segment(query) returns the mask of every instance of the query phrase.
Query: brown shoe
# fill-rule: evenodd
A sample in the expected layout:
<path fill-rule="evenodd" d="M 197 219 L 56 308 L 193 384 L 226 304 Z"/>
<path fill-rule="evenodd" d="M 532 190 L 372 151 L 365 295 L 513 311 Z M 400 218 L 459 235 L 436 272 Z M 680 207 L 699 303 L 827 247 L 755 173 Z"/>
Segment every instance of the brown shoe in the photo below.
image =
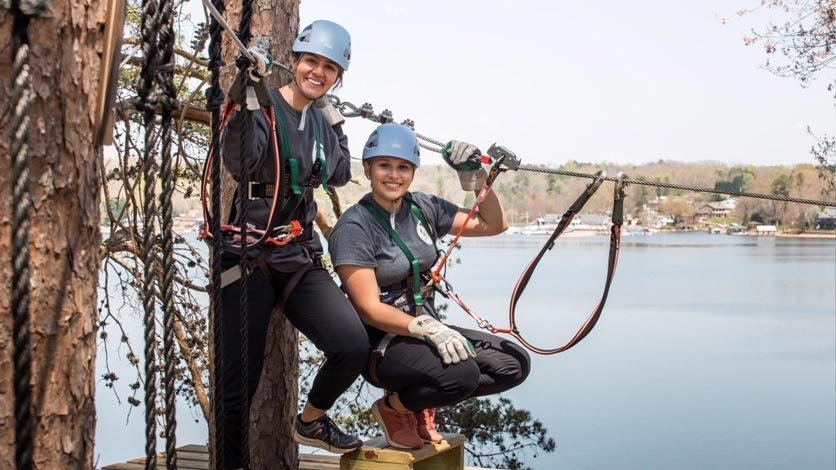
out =
<path fill-rule="evenodd" d="M 443 436 L 437 432 L 434 421 L 435 415 L 435 409 L 426 409 L 414 413 L 417 423 L 417 433 L 425 442 L 438 443 L 443 440 Z"/>
<path fill-rule="evenodd" d="M 384 399 L 379 399 L 373 403 L 371 410 L 376 420 L 380 425 L 383 430 L 387 442 L 393 447 L 404 449 L 419 449 L 423 447 L 424 443 L 416 431 L 417 425 L 416 418 L 412 412 L 402 413 L 386 405 Z"/>

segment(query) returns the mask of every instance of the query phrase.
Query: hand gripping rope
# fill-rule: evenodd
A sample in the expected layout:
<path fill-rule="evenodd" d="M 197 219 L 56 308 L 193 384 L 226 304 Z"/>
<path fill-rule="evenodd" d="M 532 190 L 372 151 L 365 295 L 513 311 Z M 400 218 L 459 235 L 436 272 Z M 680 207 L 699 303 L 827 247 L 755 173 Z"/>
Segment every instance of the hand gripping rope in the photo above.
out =
<path fill-rule="evenodd" d="M 509 328 L 497 328 L 470 309 L 454 291 L 451 285 L 441 273 L 445 267 L 450 254 L 457 245 L 467 223 L 462 226 L 433 270 L 431 282 L 439 293 L 455 302 L 482 328 L 494 333 L 508 334 L 516 339 L 525 347 L 533 352 L 543 355 L 550 355 L 568 350 L 589 334 L 597 322 L 603 310 L 616 269 L 623 221 L 624 181 L 626 177 L 622 172 L 617 175 L 614 190 L 614 198 L 607 278 L 602 296 L 598 304 L 591 314 L 569 342 L 560 347 L 552 349 L 543 349 L 535 346 L 524 339 L 516 324 L 516 306 L 531 278 L 537 266 L 547 251 L 553 248 L 556 240 L 564 231 L 590 198 L 598 189 L 606 178 L 605 171 L 598 171 L 594 180 L 563 215 L 557 227 L 538 254 L 529 264 L 521 275 L 512 294 L 509 310 Z M 473 217 L 480 203 L 484 201 L 496 178 L 499 174 L 510 169 L 515 169 L 520 165 L 515 155 L 502 147 L 492 146 L 488 151 L 488 156 L 483 156 L 483 163 L 494 162 L 474 204 L 467 215 L 467 222 Z"/>

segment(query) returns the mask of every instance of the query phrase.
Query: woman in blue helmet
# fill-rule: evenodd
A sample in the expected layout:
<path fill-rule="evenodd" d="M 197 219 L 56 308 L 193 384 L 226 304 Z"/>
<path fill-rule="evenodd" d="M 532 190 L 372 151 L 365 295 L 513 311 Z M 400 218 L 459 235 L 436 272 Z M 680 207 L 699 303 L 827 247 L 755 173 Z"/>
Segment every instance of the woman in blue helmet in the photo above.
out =
<path fill-rule="evenodd" d="M 248 289 L 248 390 L 251 398 L 257 387 L 263 364 L 267 329 L 273 309 L 279 304 L 290 322 L 324 353 L 326 360 L 315 377 L 303 411 L 295 420 L 295 437 L 298 442 L 338 453 L 348 452 L 363 445 L 358 437 L 343 433 L 325 413 L 360 374 L 368 358 L 368 337 L 353 308 L 321 263 L 322 247 L 313 229 L 317 208 L 313 198 L 313 188 L 321 185 L 342 186 L 350 180 L 350 157 L 340 115 L 323 97 L 340 80 L 350 63 L 350 35 L 337 23 L 319 20 L 304 29 L 293 44 L 292 81 L 278 89 L 272 88 L 270 92 L 277 113 L 276 132 L 279 137 L 283 175 L 289 175 L 277 205 L 277 227 L 296 220 L 305 231 L 287 245 L 264 244 L 247 252 L 252 258 Z M 240 177 L 243 168 L 251 169 L 247 219 L 234 215 L 233 224 L 264 230 L 272 209 L 274 162 L 268 122 L 261 113 L 252 113 L 254 152 L 245 156 L 241 139 L 245 113 L 237 112 L 230 119 L 222 144 L 224 165 L 236 177 Z M 229 468 L 240 468 L 243 449 L 240 431 L 243 402 L 240 365 L 240 278 L 223 287 L 223 380 L 225 431 L 225 465 Z M 241 253 L 229 249 L 223 256 L 224 269 L 234 273 Z"/>
<path fill-rule="evenodd" d="M 418 142 L 412 129 L 399 124 L 390 123 L 379 126 L 370 136 L 363 150 L 364 175 L 370 180 L 371 192 L 344 213 L 330 235 L 329 246 L 332 262 L 350 299 L 366 327 L 374 352 L 363 375 L 372 383 L 388 391 L 372 407 L 373 414 L 381 426 L 390 445 L 401 448 L 421 448 L 424 441 L 437 442 L 442 440 L 434 425 L 434 408 L 453 405 L 468 398 L 502 392 L 520 384 L 528 375 L 530 363 L 526 350 L 511 342 L 487 333 L 446 325 L 440 321 L 434 307 L 432 289 L 426 287 L 427 275 L 437 258 L 435 239 L 458 231 L 465 223 L 464 236 L 487 236 L 502 233 L 508 225 L 502 206 L 496 194 L 491 189 L 474 218 L 468 221 L 465 210 L 437 196 L 408 191 L 420 163 Z M 445 149 L 444 158 L 459 174 L 463 189 L 479 191 L 486 175 L 481 166 L 479 149 L 467 143 L 451 141 Z"/>

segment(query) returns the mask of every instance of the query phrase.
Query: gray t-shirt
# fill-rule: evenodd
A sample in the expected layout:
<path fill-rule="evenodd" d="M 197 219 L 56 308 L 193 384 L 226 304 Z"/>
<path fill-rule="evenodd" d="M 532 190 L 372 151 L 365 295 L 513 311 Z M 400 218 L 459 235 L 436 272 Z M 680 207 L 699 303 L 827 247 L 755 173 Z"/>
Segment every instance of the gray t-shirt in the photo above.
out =
<path fill-rule="evenodd" d="M 412 273 L 408 259 L 404 253 L 391 238 L 388 232 L 368 210 L 359 204 L 355 204 L 344 212 L 336 224 L 329 239 L 329 249 L 333 266 L 351 265 L 374 268 L 378 286 L 388 286 L 401 282 Z M 421 272 L 430 269 L 435 262 L 437 253 L 433 241 L 432 235 L 428 234 L 420 222 L 413 214 L 406 204 L 402 204 L 398 213 L 389 215 L 389 221 L 415 258 L 420 260 Z M 458 209 L 456 205 L 441 198 L 421 193 L 411 193 L 413 202 L 420 208 L 436 238 L 440 238 L 449 232 Z M 376 205 L 370 193 L 361 199 Z M 381 208 L 384 214 L 389 212 Z"/>

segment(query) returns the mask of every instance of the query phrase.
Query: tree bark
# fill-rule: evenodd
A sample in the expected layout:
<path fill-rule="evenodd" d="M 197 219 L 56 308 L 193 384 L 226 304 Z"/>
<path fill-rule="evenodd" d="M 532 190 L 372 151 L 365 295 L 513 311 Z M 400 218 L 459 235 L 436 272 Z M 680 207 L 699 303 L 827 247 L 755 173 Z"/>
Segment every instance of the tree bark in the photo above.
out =
<path fill-rule="evenodd" d="M 293 439 L 293 421 L 297 411 L 298 389 L 298 361 L 297 332 L 280 310 L 275 310 L 268 328 L 264 365 L 259 385 L 251 405 L 250 421 L 251 425 L 250 440 L 251 462 L 253 468 L 275 468 L 298 469 L 298 448 Z M 258 0 L 255 5 L 251 28 L 253 40 L 266 36 L 271 38 L 271 51 L 277 62 L 290 64 L 290 50 L 298 29 L 299 0 Z M 235 0 L 227 3 L 226 16 L 236 28 L 241 11 L 241 0 Z M 223 198 L 226 202 L 223 213 L 228 214 L 229 202 L 235 189 L 233 179 L 227 175 L 224 179 Z M 274 87 L 289 82 L 291 76 L 277 67 L 267 82 Z M 224 56 L 226 63 L 231 63 L 238 54 L 229 38 L 224 37 Z M 231 83 L 235 70 L 227 70 L 224 79 L 225 87 Z"/>
<path fill-rule="evenodd" d="M 30 241 L 31 330 L 33 351 L 32 380 L 33 414 L 36 418 L 34 460 L 35 469 L 92 469 L 95 426 L 94 379 L 96 348 L 96 291 L 99 263 L 99 189 L 101 182 L 101 158 L 94 144 L 95 101 L 99 85 L 103 26 L 106 2 L 95 0 L 53 0 L 45 17 L 34 19 L 29 25 L 31 78 L 33 101 L 30 111 L 32 121 L 29 145 L 32 199 Z M 12 16 L 0 8 L 0 135 L 0 187 L 6 192 L 0 199 L 0 279 L 4 279 L 0 294 L 0 469 L 14 469 L 14 390 L 12 385 L 11 296 L 11 189 L 9 157 L 12 65 L 11 34 Z"/>

